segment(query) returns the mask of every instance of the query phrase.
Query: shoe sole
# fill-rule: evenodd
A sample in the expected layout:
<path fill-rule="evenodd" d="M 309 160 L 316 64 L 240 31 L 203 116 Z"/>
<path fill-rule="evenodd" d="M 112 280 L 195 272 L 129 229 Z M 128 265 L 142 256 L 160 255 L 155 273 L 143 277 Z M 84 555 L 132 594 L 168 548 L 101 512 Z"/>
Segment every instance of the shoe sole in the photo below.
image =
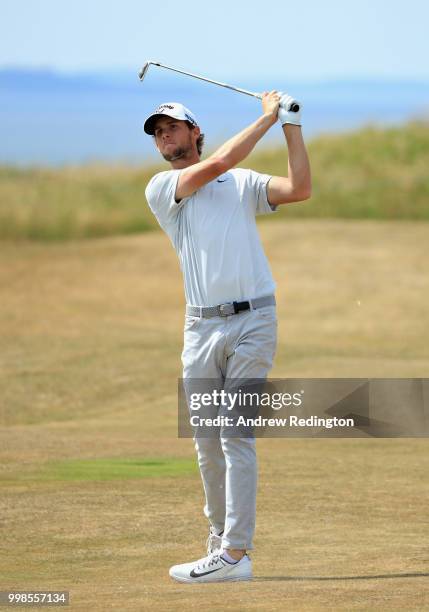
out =
<path fill-rule="evenodd" d="M 253 579 L 252 575 L 247 576 L 233 577 L 228 577 L 216 579 L 208 580 L 194 579 L 182 578 L 171 576 L 170 577 L 176 581 L 182 583 L 201 584 L 205 583 L 205 584 L 218 582 L 232 581 L 249 581 Z"/>

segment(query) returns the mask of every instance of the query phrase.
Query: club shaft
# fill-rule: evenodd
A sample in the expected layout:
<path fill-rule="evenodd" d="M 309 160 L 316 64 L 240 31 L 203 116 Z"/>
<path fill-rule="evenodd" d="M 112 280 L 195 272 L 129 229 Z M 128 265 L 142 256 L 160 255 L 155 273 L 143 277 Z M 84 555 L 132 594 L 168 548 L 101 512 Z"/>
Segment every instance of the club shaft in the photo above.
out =
<path fill-rule="evenodd" d="M 206 77 L 185 71 L 165 65 L 161 63 L 152 61 L 147 61 L 140 73 L 140 78 L 142 81 L 150 64 L 160 67 L 182 74 L 207 82 L 247 95 L 254 97 L 258 99 L 262 99 L 262 94 L 250 91 L 221 82 L 210 79 Z M 298 112 L 300 107 L 298 103 L 294 103 L 290 106 L 289 111 Z"/>
<path fill-rule="evenodd" d="M 150 62 L 150 64 L 154 65 L 183 74 L 214 84 L 221 86 L 225 88 L 245 94 L 262 100 L 262 95 L 258 93 L 253 92 L 224 83 L 220 82 L 192 73 L 175 68 L 156 62 Z"/>

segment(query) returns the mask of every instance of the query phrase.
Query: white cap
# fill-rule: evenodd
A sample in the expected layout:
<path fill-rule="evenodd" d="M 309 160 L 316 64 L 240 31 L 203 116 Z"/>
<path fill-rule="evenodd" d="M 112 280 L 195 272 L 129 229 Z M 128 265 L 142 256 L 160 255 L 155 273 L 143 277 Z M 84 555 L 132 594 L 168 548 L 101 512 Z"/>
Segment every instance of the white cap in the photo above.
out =
<path fill-rule="evenodd" d="M 197 121 L 192 112 L 180 103 L 174 102 L 167 102 L 158 106 L 155 110 L 146 120 L 144 124 L 144 131 L 150 135 L 154 135 L 154 123 L 157 117 L 162 116 L 168 116 L 176 119 L 190 122 L 194 126 L 198 126 Z"/>

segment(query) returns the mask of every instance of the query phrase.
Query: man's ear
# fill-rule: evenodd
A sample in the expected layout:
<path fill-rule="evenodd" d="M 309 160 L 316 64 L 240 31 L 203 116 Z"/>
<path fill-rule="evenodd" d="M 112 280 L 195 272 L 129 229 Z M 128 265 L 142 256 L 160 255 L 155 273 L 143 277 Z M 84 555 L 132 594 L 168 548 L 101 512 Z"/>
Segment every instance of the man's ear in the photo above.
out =
<path fill-rule="evenodd" d="M 193 133 L 195 134 L 195 140 L 199 140 L 198 139 L 201 133 L 200 128 L 199 126 L 195 126 L 193 129 Z"/>

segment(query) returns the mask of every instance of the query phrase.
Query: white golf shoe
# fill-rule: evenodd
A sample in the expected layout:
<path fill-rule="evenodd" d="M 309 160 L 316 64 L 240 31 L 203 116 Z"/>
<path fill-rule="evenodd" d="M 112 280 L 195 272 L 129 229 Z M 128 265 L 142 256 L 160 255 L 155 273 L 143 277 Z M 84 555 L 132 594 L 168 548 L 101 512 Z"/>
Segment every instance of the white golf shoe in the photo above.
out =
<path fill-rule="evenodd" d="M 250 558 L 246 555 L 239 561 L 234 564 L 228 562 L 219 554 L 222 551 L 218 550 L 206 557 L 196 561 L 171 567 L 169 573 L 172 578 L 179 582 L 190 583 L 201 583 L 231 581 L 243 581 L 252 579 L 252 564 Z"/>
<path fill-rule="evenodd" d="M 216 551 L 220 551 L 222 547 L 222 538 L 223 532 L 217 533 L 215 528 L 211 525 L 209 535 L 207 539 L 206 545 L 207 549 L 207 556 L 213 553 Z"/>

